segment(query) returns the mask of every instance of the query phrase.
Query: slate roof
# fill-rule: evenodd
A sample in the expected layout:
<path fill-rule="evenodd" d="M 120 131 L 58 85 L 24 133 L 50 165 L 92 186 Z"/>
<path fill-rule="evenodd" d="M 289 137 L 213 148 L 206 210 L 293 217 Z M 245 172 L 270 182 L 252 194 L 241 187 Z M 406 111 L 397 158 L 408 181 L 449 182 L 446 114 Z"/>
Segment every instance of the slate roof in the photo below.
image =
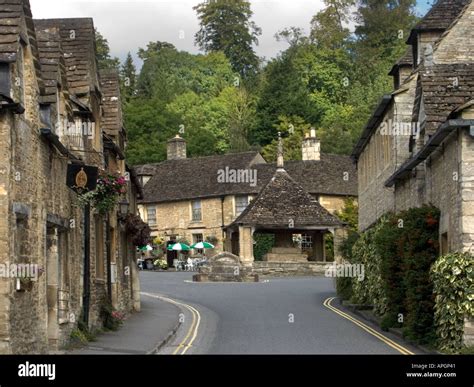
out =
<path fill-rule="evenodd" d="M 258 194 L 274 175 L 276 168 L 276 164 L 267 164 L 260 157 L 258 152 L 244 152 L 232 154 L 177 160 L 168 160 L 161 163 L 144 165 L 134 168 L 138 175 L 154 175 L 144 187 L 144 203 L 151 203 L 186 200 L 197 198 L 244 194 Z M 323 194 L 347 196 L 357 196 L 357 169 L 348 156 L 321 154 L 321 161 L 285 161 L 285 168 L 288 172 L 304 189 L 312 194 Z M 223 170 L 227 167 L 233 169 L 246 169 L 255 170 L 257 179 L 256 185 L 244 183 L 222 183 L 217 180 L 219 170 Z"/>
<path fill-rule="evenodd" d="M 117 70 L 100 70 L 100 83 L 102 95 L 102 100 L 103 114 L 101 122 L 101 125 L 107 135 L 118 136 L 123 126 L 123 120 L 121 104 L 119 76 Z"/>
<path fill-rule="evenodd" d="M 35 24 L 41 30 L 53 27 L 58 27 L 61 38 L 61 44 L 64 56 L 66 66 L 69 91 L 81 100 L 84 104 L 89 105 L 89 96 L 91 92 L 100 91 L 97 67 L 95 56 L 95 34 L 93 20 L 90 18 L 68 18 L 64 19 L 43 19 L 35 20 Z"/>
<path fill-rule="evenodd" d="M 412 30 L 407 42 L 407 43 L 412 44 L 417 32 L 422 31 L 443 31 L 450 27 L 450 26 L 463 10 L 465 6 L 471 2 L 471 0 L 438 0 L 422 19 L 418 22 Z"/>
<path fill-rule="evenodd" d="M 296 229 L 314 226 L 322 226 L 335 227 L 343 225 L 338 219 L 321 206 L 317 200 L 315 199 L 283 169 L 277 169 L 272 178 L 259 194 L 230 226 L 241 225 L 251 225 L 263 228 L 285 229 L 292 227 Z"/>
<path fill-rule="evenodd" d="M 420 69 L 416 95 L 416 100 L 413 119 L 416 123 L 418 119 L 418 113 L 422 96 L 426 118 L 426 123 L 425 130 L 427 134 L 431 134 L 435 132 L 441 124 L 447 120 L 452 112 L 462 105 L 473 99 L 474 93 L 474 63 L 466 64 L 456 63 L 458 64 L 440 64 L 429 67 Z"/>

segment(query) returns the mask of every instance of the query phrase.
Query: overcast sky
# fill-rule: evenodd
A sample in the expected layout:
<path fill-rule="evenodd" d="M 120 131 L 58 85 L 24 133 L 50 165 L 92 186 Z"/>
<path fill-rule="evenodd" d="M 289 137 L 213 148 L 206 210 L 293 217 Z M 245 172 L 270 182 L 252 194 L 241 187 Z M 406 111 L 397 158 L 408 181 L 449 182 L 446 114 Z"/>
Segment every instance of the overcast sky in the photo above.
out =
<path fill-rule="evenodd" d="M 199 29 L 197 17 L 193 7 L 203 0 L 99 0 L 95 1 L 87 0 L 30 0 L 34 18 L 48 18 L 93 17 L 96 28 L 108 39 L 112 56 L 116 56 L 123 60 L 129 50 L 136 60 L 136 52 L 139 47 L 145 47 L 149 41 L 166 41 L 174 44 L 178 49 L 196 53 L 198 49 L 194 45 L 194 35 Z M 252 8 L 254 15 L 253 19 L 263 32 L 259 39 L 259 45 L 256 49 L 258 55 L 270 59 L 287 46 L 284 42 L 276 42 L 274 34 L 285 27 L 294 26 L 301 27 L 308 33 L 311 18 L 324 6 L 322 0 L 251 0 Z M 418 0 L 420 14 L 425 14 L 429 0 Z"/>

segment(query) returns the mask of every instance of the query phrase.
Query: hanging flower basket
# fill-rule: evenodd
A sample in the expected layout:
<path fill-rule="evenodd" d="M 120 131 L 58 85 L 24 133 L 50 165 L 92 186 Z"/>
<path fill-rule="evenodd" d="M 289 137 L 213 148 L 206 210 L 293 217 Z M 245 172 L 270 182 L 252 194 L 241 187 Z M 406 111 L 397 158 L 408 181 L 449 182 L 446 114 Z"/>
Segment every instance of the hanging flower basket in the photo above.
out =
<path fill-rule="evenodd" d="M 100 214 L 104 215 L 113 210 L 122 194 L 126 193 L 126 180 L 124 176 L 102 172 L 97 181 L 97 186 L 95 190 L 78 196 L 79 202 L 84 205 L 88 204 L 96 209 Z"/>
<path fill-rule="evenodd" d="M 139 215 L 132 214 L 128 214 L 125 222 L 127 233 L 131 236 L 133 244 L 138 247 L 147 246 L 151 241 L 151 230 L 147 223 L 143 222 Z"/>

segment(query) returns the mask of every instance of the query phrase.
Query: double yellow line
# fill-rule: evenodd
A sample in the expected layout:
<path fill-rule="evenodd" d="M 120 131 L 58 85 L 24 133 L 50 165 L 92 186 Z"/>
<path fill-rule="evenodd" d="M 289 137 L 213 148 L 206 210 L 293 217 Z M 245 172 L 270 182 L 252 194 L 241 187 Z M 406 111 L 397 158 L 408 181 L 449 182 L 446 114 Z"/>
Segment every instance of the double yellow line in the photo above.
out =
<path fill-rule="evenodd" d="M 377 331 L 346 313 L 345 313 L 331 305 L 331 302 L 336 298 L 334 297 L 325 300 L 323 305 L 334 312 L 350 321 L 366 331 L 402 354 L 407 355 L 414 355 L 414 353 L 405 348 Z"/>
<path fill-rule="evenodd" d="M 199 328 L 201 320 L 201 316 L 198 310 L 191 306 L 187 304 L 159 295 L 147 293 L 141 293 L 151 297 L 160 299 L 166 302 L 172 303 L 172 304 L 183 307 L 190 311 L 192 316 L 192 321 L 191 325 L 184 338 L 180 343 L 173 353 L 173 355 L 179 354 L 184 355 L 192 345 L 196 338 Z"/>

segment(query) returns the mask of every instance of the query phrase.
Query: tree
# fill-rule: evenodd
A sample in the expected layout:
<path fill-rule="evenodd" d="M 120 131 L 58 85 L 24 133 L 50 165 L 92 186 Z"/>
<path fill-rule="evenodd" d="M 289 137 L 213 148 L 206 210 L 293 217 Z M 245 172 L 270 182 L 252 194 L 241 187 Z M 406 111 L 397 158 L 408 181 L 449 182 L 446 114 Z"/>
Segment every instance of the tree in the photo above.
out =
<path fill-rule="evenodd" d="M 134 64 L 133 59 L 130 52 L 128 52 L 126 59 L 122 66 L 120 70 L 121 88 L 122 98 L 125 102 L 129 102 L 131 98 L 135 95 L 136 91 L 136 68 Z"/>
<path fill-rule="evenodd" d="M 96 29 L 95 32 L 96 57 L 99 69 L 119 69 L 120 64 L 120 60 L 118 58 L 110 56 L 110 50 L 108 42 L 106 38 Z"/>
<path fill-rule="evenodd" d="M 253 49 L 253 44 L 258 44 L 258 37 L 261 33 L 261 29 L 256 24 L 250 20 L 252 13 L 249 1 L 241 0 L 216 0 L 209 2 L 204 2 L 199 4 L 193 8 L 197 13 L 200 23 L 200 29 L 195 36 L 195 41 L 199 48 L 207 52 L 218 51 L 222 51 L 230 61 L 235 72 L 239 73 L 241 77 L 246 78 L 256 73 L 259 65 L 259 60 Z"/>

